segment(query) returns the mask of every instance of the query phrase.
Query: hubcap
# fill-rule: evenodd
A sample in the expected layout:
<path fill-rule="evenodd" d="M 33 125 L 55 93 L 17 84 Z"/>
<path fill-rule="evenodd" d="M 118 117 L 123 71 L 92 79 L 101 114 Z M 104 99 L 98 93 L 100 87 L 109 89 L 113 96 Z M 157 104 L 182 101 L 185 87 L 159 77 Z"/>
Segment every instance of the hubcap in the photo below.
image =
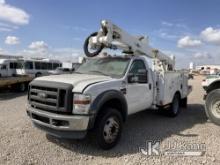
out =
<path fill-rule="evenodd" d="M 119 124 L 114 117 L 109 117 L 111 118 L 108 118 L 106 122 L 104 127 L 103 134 L 104 138 L 107 143 L 111 143 L 115 141 L 118 135 L 119 131 Z"/>
<path fill-rule="evenodd" d="M 213 104 L 211 105 L 211 109 L 214 116 L 218 118 L 220 118 L 220 100 L 213 101 Z"/>

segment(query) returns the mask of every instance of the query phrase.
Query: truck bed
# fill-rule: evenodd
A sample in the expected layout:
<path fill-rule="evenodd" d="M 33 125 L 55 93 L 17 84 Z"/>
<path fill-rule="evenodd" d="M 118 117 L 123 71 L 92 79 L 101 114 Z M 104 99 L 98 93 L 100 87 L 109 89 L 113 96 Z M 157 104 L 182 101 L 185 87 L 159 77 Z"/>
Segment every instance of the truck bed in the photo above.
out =
<path fill-rule="evenodd" d="M 191 91 L 192 90 L 190 86 L 188 84 L 188 74 L 181 71 L 168 71 L 170 72 L 165 72 L 165 73 L 160 75 L 158 78 L 157 99 L 157 105 L 165 105 L 171 103 L 173 99 L 173 97 L 176 91 L 179 91 L 181 96 L 181 99 L 186 98 Z"/>
<path fill-rule="evenodd" d="M 0 88 L 16 84 L 21 83 L 27 83 L 33 80 L 33 77 L 25 75 L 25 76 L 8 77 L 1 77 L 0 80 Z"/>

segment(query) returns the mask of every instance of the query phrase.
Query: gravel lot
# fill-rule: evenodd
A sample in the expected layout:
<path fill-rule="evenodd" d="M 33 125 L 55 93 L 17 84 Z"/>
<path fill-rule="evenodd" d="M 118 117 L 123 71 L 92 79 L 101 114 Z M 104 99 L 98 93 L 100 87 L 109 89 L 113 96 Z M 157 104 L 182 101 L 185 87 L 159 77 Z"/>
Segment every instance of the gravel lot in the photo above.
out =
<path fill-rule="evenodd" d="M 124 127 L 122 138 L 118 146 L 109 151 L 103 151 L 97 148 L 91 137 L 84 140 L 61 140 L 48 136 L 44 133 L 33 127 L 30 121 L 26 115 L 25 107 L 27 94 L 5 93 L 1 92 L 0 97 L 0 164 L 59 164 L 73 164 L 77 163 L 84 164 L 165 164 L 220 164 L 220 127 L 208 122 L 205 114 L 203 105 L 204 103 L 202 99 L 204 93 L 201 87 L 201 77 L 196 77 L 195 80 L 190 81 L 194 88 L 189 97 L 189 104 L 187 109 L 183 109 L 181 114 L 176 118 L 169 118 L 159 114 L 155 111 L 150 110 L 141 112 L 130 117 Z M 197 143 L 195 144 L 205 143 L 206 147 L 206 151 L 204 155 L 199 157 L 167 156 L 145 156 L 139 152 L 139 147 L 145 147 L 147 140 L 161 140 L 161 146 L 165 145 L 169 142 L 184 142 L 188 144 Z"/>

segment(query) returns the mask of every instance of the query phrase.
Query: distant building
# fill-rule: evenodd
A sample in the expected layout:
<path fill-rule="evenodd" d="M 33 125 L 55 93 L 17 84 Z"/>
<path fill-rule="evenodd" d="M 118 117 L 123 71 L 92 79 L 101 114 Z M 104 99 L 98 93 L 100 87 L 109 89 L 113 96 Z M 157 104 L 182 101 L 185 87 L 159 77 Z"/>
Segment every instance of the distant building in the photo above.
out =
<path fill-rule="evenodd" d="M 198 71 L 202 74 L 215 74 L 219 72 L 220 72 L 220 65 L 199 65 L 201 66 L 196 66 L 196 71 Z"/>
<path fill-rule="evenodd" d="M 192 62 L 190 62 L 189 68 L 190 70 L 194 70 L 195 68 L 195 64 Z"/>

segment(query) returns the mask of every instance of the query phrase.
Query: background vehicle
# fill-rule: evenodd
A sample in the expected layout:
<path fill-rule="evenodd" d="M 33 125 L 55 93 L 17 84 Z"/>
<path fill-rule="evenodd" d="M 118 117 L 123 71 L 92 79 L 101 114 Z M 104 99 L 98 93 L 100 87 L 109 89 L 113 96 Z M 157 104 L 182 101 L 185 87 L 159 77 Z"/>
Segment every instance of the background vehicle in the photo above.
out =
<path fill-rule="evenodd" d="M 27 90 L 28 89 L 28 85 L 33 79 L 33 77 L 26 75 L 25 76 L 21 76 L 9 77 L 1 77 L 0 80 L 0 88 L 9 88 L 14 90 L 18 92 L 23 92 Z"/>
<path fill-rule="evenodd" d="M 55 68 L 57 69 L 53 71 L 49 71 L 50 74 L 58 75 L 59 74 L 70 74 L 75 70 L 73 69 L 67 68 L 57 67 L 59 68 Z"/>
<path fill-rule="evenodd" d="M 123 124 L 126 120 L 128 115 L 136 113 L 151 108 L 164 110 L 169 116 L 174 117 L 178 115 L 180 111 L 180 106 L 187 106 L 187 97 L 191 90 L 188 84 L 188 74 L 182 71 L 176 71 L 174 57 L 171 58 L 160 52 L 151 48 L 145 38 L 141 37 L 137 38 L 130 35 L 115 25 L 109 22 L 103 20 L 100 31 L 92 34 L 85 40 L 84 50 L 87 56 L 95 58 L 90 58 L 77 69 L 73 74 L 65 75 L 56 75 L 37 78 L 30 83 L 28 98 L 27 114 L 29 115 L 34 125 L 39 128 L 56 137 L 81 139 L 85 137 L 90 129 L 95 134 L 98 145 L 104 149 L 109 149 L 115 146 L 119 141 L 123 127 Z M 108 48 L 121 49 L 128 54 L 124 56 L 104 57 L 93 57 L 100 53 L 103 48 Z M 153 58 L 153 66 L 151 69 L 148 64 L 148 57 Z M 90 52 L 90 46 L 94 51 Z"/>
<path fill-rule="evenodd" d="M 14 76 L 18 73 L 16 73 L 16 69 L 20 66 L 19 62 L 15 59 L 0 59 L 0 77 L 9 77 Z"/>
<path fill-rule="evenodd" d="M 18 75 L 31 75 L 37 77 L 44 75 L 48 75 L 49 73 L 49 71 L 55 70 L 57 68 L 62 66 L 62 64 L 61 62 L 57 60 L 43 59 L 29 59 L 27 60 L 20 60 L 20 63 L 23 65 L 18 69 L 16 71 Z"/>
<path fill-rule="evenodd" d="M 209 119 L 213 122 L 218 125 L 220 125 L 220 75 L 218 74 L 214 75 L 207 76 L 205 80 L 203 80 L 202 85 L 205 91 L 206 91 L 206 95 L 204 96 L 205 102 L 205 107 L 206 113 Z"/>

